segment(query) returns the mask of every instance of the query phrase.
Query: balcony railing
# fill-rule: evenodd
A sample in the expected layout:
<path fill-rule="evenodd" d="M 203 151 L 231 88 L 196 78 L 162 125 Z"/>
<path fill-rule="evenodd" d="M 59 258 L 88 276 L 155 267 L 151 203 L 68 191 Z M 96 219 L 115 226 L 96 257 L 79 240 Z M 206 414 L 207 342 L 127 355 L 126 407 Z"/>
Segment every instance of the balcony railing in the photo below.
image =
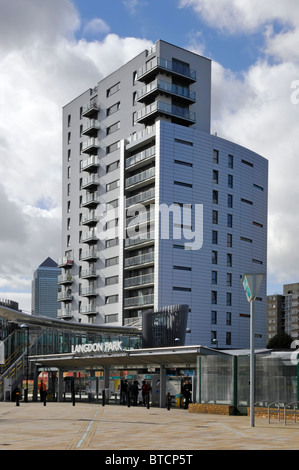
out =
<path fill-rule="evenodd" d="M 81 296 L 94 296 L 98 295 L 98 289 L 96 287 L 92 286 L 90 287 L 82 288 L 81 291 Z"/>
<path fill-rule="evenodd" d="M 98 205 L 100 202 L 100 196 L 96 193 L 89 193 L 91 194 L 86 194 L 82 199 L 82 207 L 90 207 Z"/>
<path fill-rule="evenodd" d="M 61 257 L 63 258 L 59 258 L 57 263 L 58 267 L 69 268 L 73 266 L 73 259 L 66 257 Z"/>
<path fill-rule="evenodd" d="M 140 68 L 137 72 L 137 79 L 142 80 L 156 72 L 157 69 L 161 69 L 166 71 L 175 75 L 181 76 L 189 81 L 194 82 L 196 81 L 196 71 L 182 64 L 178 64 L 177 62 L 165 59 L 159 57 L 155 57 Z"/>
<path fill-rule="evenodd" d="M 99 220 L 99 216 L 97 214 L 93 209 L 92 211 L 90 211 L 85 215 L 83 216 L 82 221 L 82 225 L 92 225 L 96 224 Z"/>
<path fill-rule="evenodd" d="M 86 106 L 83 110 L 82 115 L 84 117 L 91 118 L 95 118 L 97 115 L 99 111 L 99 105 L 96 100 L 94 100 Z"/>
<path fill-rule="evenodd" d="M 155 177 L 155 167 L 153 167 L 149 169 L 139 173 L 133 176 L 128 178 L 125 180 L 125 184 L 126 188 L 127 188 L 134 185 L 139 184 Z"/>
<path fill-rule="evenodd" d="M 82 171 L 87 171 L 91 172 L 92 171 L 96 171 L 100 164 L 100 162 L 98 156 L 92 156 L 82 162 Z"/>
<path fill-rule="evenodd" d="M 145 253 L 145 254 L 132 257 L 125 259 L 125 266 L 126 268 L 134 266 L 148 264 L 152 264 L 154 261 L 154 252 L 149 252 L 151 253 Z"/>
<path fill-rule="evenodd" d="M 155 157 L 155 155 L 156 147 L 154 146 L 152 147 L 147 149 L 126 159 L 126 168 L 128 168 L 132 166 L 134 166 L 143 162 L 147 163 L 147 162 Z"/>
<path fill-rule="evenodd" d="M 83 251 L 81 255 L 81 259 L 82 261 L 95 260 L 98 258 L 98 253 L 97 249 L 91 249 L 89 250 Z"/>
<path fill-rule="evenodd" d="M 73 282 L 73 278 L 72 274 L 63 274 L 58 276 L 58 284 L 71 284 Z"/>
<path fill-rule="evenodd" d="M 195 92 L 191 90 L 187 87 L 170 83 L 163 80 L 155 80 L 144 87 L 137 92 L 137 100 L 142 101 L 154 93 L 155 94 L 160 91 L 167 94 L 174 95 L 184 100 L 192 102 L 196 102 L 196 96 Z"/>
<path fill-rule="evenodd" d="M 155 188 L 151 188 L 151 189 L 142 192 L 136 195 L 126 199 L 126 207 L 128 207 L 132 206 L 136 204 L 143 203 L 147 201 L 153 200 L 155 197 Z"/>
<path fill-rule="evenodd" d="M 63 292 L 59 292 L 58 295 L 57 300 L 60 301 L 71 301 L 73 297 L 72 293 L 67 291 L 61 291 Z"/>
<path fill-rule="evenodd" d="M 97 175 L 93 174 L 86 178 L 83 178 L 82 181 L 82 189 L 91 188 L 97 187 L 99 184 L 99 179 Z"/>
<path fill-rule="evenodd" d="M 154 273 L 150 273 L 148 274 L 142 275 L 125 279 L 124 283 L 124 287 L 127 288 L 135 286 L 145 285 L 154 283 Z"/>
<path fill-rule="evenodd" d="M 62 319 L 67 318 L 69 319 L 73 317 L 72 309 L 70 308 L 66 308 L 62 309 L 58 309 L 57 312 L 57 318 Z"/>
<path fill-rule="evenodd" d="M 151 294 L 147 295 L 129 298 L 124 299 L 124 307 L 141 306 L 150 305 L 154 303 L 154 294 Z"/>
<path fill-rule="evenodd" d="M 96 305 L 88 305 L 86 306 L 81 306 L 80 311 L 79 313 L 89 315 L 93 315 L 97 314 L 97 309 Z"/>
<path fill-rule="evenodd" d="M 153 243 L 154 241 L 155 233 L 153 232 L 147 232 L 143 234 L 143 236 L 134 237 L 134 238 L 131 237 L 126 239 L 125 242 L 125 246 L 126 248 L 138 245 L 139 244 L 146 244 Z"/>
<path fill-rule="evenodd" d="M 160 101 L 155 101 L 155 102 L 145 107 L 137 112 L 137 122 L 142 123 L 146 121 L 150 117 L 152 118 L 154 115 L 163 114 L 171 116 L 175 118 L 182 123 L 184 121 L 190 124 L 196 122 L 196 116 L 194 112 L 189 111 L 189 109 L 177 106 L 167 103 Z"/>
<path fill-rule="evenodd" d="M 81 274 L 81 278 L 84 279 L 89 278 L 93 278 L 98 276 L 96 268 L 92 268 L 84 270 L 82 270 Z"/>
<path fill-rule="evenodd" d="M 94 229 L 88 231 L 87 232 L 82 234 L 82 241 L 83 243 L 94 242 L 98 240 L 97 231 Z"/>
<path fill-rule="evenodd" d="M 91 119 L 84 128 L 82 132 L 83 135 L 91 136 L 95 136 L 100 128 L 100 124 L 98 120 L 96 119 Z"/>
<path fill-rule="evenodd" d="M 98 138 L 94 138 L 94 137 L 89 139 L 85 142 L 83 142 L 82 147 L 82 153 L 92 154 L 96 154 L 98 150 L 100 147 L 100 142 Z"/>

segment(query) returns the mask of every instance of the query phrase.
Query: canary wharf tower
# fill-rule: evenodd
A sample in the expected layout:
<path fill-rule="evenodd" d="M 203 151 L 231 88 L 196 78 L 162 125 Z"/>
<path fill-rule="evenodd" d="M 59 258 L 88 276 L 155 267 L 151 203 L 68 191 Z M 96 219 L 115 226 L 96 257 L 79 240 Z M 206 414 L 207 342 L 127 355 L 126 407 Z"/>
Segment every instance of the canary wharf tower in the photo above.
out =
<path fill-rule="evenodd" d="M 112 325 L 141 325 L 142 313 L 175 305 L 188 305 L 188 332 L 185 343 L 226 348 L 249 347 L 249 307 L 241 282 L 242 273 L 267 271 L 267 223 L 268 163 L 266 159 L 247 149 L 210 133 L 211 109 L 211 60 L 163 41 L 158 41 L 152 48 L 143 52 L 77 97 L 63 108 L 63 197 L 62 256 L 58 263 L 62 270 L 59 282 L 58 298 L 60 305 L 57 316 L 68 321 Z M 266 282 L 264 282 L 255 303 L 256 317 L 256 347 L 265 347 L 266 305 Z"/>

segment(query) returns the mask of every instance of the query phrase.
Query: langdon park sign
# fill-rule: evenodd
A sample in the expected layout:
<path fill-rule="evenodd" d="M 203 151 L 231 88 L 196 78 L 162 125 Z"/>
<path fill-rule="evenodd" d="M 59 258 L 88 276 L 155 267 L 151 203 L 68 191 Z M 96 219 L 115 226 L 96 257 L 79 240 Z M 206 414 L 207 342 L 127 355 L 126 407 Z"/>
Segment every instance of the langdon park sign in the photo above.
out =
<path fill-rule="evenodd" d="M 77 345 L 76 346 L 72 345 L 72 353 L 82 354 L 97 353 L 107 353 L 123 351 L 122 345 L 122 341 L 116 340 L 114 341 L 108 341 L 100 343 L 87 344 L 83 344 Z"/>

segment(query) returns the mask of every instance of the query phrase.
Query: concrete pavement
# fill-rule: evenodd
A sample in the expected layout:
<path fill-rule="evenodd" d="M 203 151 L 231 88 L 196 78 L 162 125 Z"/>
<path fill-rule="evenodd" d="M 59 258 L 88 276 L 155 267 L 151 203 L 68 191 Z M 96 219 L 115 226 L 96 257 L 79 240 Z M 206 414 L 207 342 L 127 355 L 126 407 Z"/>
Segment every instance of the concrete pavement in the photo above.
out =
<path fill-rule="evenodd" d="M 200 414 L 194 414 L 182 409 L 167 409 L 126 406 L 79 403 L 56 403 L 48 402 L 46 406 L 39 402 L 20 403 L 20 407 L 12 402 L 0 402 L 0 450 L 102 450 L 106 451 L 137 450 L 163 450 L 172 451 L 183 450 L 187 451 L 206 450 L 299 450 L 299 423 L 289 422 L 285 425 L 283 421 L 279 422 L 272 418 L 270 425 L 265 418 L 256 418 L 254 427 L 250 427 L 250 418 L 246 416 L 228 416 Z"/>

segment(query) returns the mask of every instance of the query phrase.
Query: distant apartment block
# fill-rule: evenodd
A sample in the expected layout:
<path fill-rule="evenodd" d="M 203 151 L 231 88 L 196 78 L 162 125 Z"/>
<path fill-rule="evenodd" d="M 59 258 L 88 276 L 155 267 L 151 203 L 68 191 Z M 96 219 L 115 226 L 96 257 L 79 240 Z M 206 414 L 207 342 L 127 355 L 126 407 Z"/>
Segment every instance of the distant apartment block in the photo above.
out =
<path fill-rule="evenodd" d="M 216 339 L 219 347 L 236 348 L 249 346 L 249 307 L 241 282 L 243 272 L 267 272 L 267 219 L 268 163 L 266 159 L 243 147 L 210 134 L 211 104 L 211 60 L 162 41 L 158 41 L 152 49 L 146 50 L 63 107 L 63 200 L 62 257 L 58 263 L 62 270 L 59 317 L 69 321 L 114 325 L 140 325 L 143 312 L 152 309 L 158 310 L 171 305 L 189 305 L 187 343 L 213 346 Z M 266 282 L 264 282 L 256 302 L 256 326 L 257 346 L 264 346 L 266 342 Z"/>
<path fill-rule="evenodd" d="M 294 339 L 299 337 L 299 283 L 292 283 L 290 284 L 283 285 L 283 294 L 269 295 L 267 298 L 267 340 L 269 340 L 276 334 L 282 331 L 284 331 Z"/>
<path fill-rule="evenodd" d="M 34 272 L 32 284 L 32 315 L 47 316 L 53 318 L 57 318 L 57 311 L 60 307 L 60 304 L 57 299 L 58 283 L 60 281 L 61 269 L 57 267 L 57 263 L 48 257 Z"/>

